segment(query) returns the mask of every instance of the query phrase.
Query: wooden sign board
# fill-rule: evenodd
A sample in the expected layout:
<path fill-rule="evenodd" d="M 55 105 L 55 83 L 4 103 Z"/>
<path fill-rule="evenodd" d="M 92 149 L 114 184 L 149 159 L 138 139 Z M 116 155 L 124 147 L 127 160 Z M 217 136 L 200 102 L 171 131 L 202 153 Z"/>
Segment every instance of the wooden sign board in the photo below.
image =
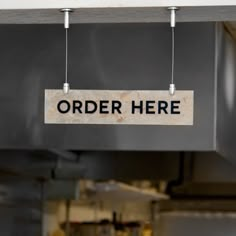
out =
<path fill-rule="evenodd" d="M 62 90 L 45 90 L 45 124 L 104 124 L 121 125 L 125 124 L 130 125 L 193 125 L 194 91 L 176 91 L 175 95 L 171 96 L 168 91 L 158 91 L 154 90 L 148 91 L 138 91 L 98 90 L 70 90 L 69 94 L 64 94 Z"/>

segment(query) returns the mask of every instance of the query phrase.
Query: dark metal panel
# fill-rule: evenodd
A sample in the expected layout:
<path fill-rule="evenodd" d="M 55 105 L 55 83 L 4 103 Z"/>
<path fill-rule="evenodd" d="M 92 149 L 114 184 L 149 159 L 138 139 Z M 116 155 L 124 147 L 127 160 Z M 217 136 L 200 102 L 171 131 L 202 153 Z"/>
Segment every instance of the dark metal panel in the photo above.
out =
<path fill-rule="evenodd" d="M 208 183 L 236 183 L 236 167 L 233 163 L 214 152 L 203 152 L 197 153 L 199 152 L 195 153 L 194 154 L 194 164 L 192 170 L 192 180 L 193 182 Z"/>
<path fill-rule="evenodd" d="M 122 179 L 127 180 L 142 179 L 165 180 L 173 180 L 179 177 L 179 164 L 180 155 L 176 152 L 60 152 L 34 151 L 12 150 L 2 150 L 0 153 L 0 172 L 17 176 L 26 179 L 37 179 L 45 181 L 54 178 L 57 180 L 76 180 L 81 178 L 104 179 Z M 0 175 L 0 181 L 4 181 L 6 178 Z M 71 161 L 70 156 L 77 160 Z M 140 171 L 140 166 L 143 166 L 142 171 Z M 6 180 L 10 180 L 8 176 Z M 65 157 L 70 157 L 66 159 Z"/>
<path fill-rule="evenodd" d="M 215 23 L 184 23 L 178 25 L 176 32 L 176 83 L 178 89 L 191 89 L 195 91 L 194 126 L 148 126 L 58 125 L 44 125 L 44 89 L 61 88 L 64 78 L 64 29 L 58 25 L 36 25 L 0 26 L 0 67 L 1 71 L 0 104 L 0 148 L 52 148 L 84 150 L 213 150 L 214 90 L 214 57 Z M 86 25 L 73 25 L 71 29 L 69 56 L 70 60 L 69 73 L 71 87 L 79 89 L 113 89 L 150 90 L 155 89 L 160 90 L 169 88 L 170 70 L 171 37 L 169 24 L 88 24 Z"/>
<path fill-rule="evenodd" d="M 0 150 L 0 171 L 6 173 L 14 175 L 23 176 L 28 178 L 49 179 L 52 177 L 52 170 L 56 168 L 58 155 L 50 152 L 44 151 L 17 150 Z M 1 176 L 0 179 L 1 181 Z"/>
<path fill-rule="evenodd" d="M 85 152 L 80 155 L 80 163 L 85 169 L 85 173 L 84 177 L 89 179 L 104 180 L 110 179 L 123 180 L 137 180 L 142 179 L 163 180 L 168 181 L 177 179 L 179 176 L 179 168 L 180 164 L 179 159 L 179 153 L 142 152 Z"/>

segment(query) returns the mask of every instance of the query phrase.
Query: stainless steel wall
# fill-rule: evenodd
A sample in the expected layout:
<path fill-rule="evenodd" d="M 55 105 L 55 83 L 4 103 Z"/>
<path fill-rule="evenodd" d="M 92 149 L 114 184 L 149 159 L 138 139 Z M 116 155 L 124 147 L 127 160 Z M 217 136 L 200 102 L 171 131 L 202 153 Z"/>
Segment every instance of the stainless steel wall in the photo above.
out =
<path fill-rule="evenodd" d="M 0 124 L 0 148 L 53 148 L 83 150 L 204 150 L 214 150 L 214 124 L 215 50 L 215 23 L 179 23 L 176 29 L 176 81 L 177 89 L 189 89 L 195 92 L 194 126 L 143 126 L 79 125 L 44 125 L 44 89 L 50 89 L 61 88 L 64 78 L 64 31 L 61 25 L 0 25 L 0 70 L 1 74 L 0 99 L 0 109 L 1 113 Z M 171 57 L 171 37 L 169 24 L 86 24 L 82 25 L 72 25 L 69 37 L 69 80 L 73 89 L 103 89 L 158 90 L 168 89 L 170 79 Z"/>
<path fill-rule="evenodd" d="M 216 98 L 217 115 L 216 119 L 217 121 L 216 148 L 219 153 L 233 162 L 236 162 L 236 155 L 235 157 L 236 149 L 235 143 L 236 137 L 235 123 L 236 113 L 235 107 L 236 101 L 236 45 L 235 40 L 230 34 L 226 32 L 219 26 L 216 40 L 217 40 L 217 66 L 217 94 Z"/>

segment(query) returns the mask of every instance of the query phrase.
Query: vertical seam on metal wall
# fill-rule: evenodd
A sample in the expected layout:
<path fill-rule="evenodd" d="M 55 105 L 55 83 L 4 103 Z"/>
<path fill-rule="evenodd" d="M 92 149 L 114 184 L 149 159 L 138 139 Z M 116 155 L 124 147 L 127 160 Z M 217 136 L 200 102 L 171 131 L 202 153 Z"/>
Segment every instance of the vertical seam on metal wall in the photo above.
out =
<path fill-rule="evenodd" d="M 215 28 L 214 32 L 215 36 L 215 52 L 214 57 L 215 55 L 214 62 L 214 122 L 213 139 L 213 147 L 216 152 L 216 147 L 217 129 L 217 93 L 218 85 L 217 87 L 218 79 L 218 50 L 219 44 L 218 46 L 219 41 L 218 36 L 219 38 L 219 24 L 221 23 L 215 23 Z"/>

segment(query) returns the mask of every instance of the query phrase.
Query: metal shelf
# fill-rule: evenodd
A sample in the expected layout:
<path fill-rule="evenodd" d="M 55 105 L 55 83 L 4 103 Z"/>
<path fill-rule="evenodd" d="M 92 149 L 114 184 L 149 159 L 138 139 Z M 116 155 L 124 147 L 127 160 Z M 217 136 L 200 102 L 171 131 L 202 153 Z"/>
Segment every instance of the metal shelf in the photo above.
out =
<path fill-rule="evenodd" d="M 122 201 L 141 201 L 145 202 L 152 201 L 165 200 L 169 198 L 168 195 L 151 190 L 145 190 L 129 185 L 123 183 L 117 182 L 111 181 L 113 182 L 96 183 L 91 196 L 93 198 L 96 200 L 115 201 L 121 202 Z"/>

